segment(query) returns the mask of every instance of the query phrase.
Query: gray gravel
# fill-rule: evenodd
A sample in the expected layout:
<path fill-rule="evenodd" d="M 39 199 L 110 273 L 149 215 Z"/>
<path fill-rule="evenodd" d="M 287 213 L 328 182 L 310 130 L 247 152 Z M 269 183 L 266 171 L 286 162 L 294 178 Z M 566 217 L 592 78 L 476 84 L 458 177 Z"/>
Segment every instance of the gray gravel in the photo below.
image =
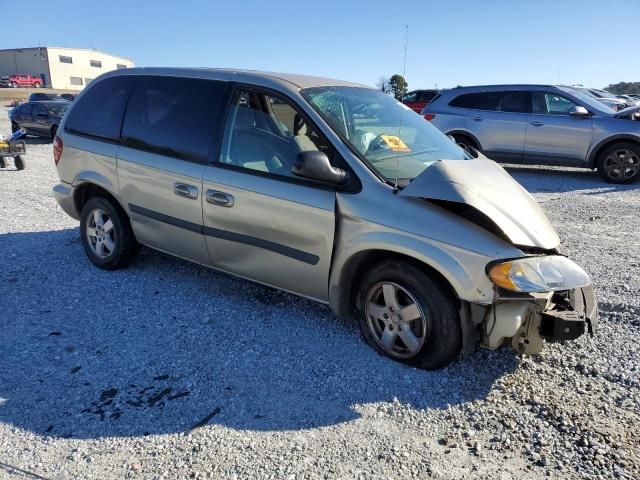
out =
<path fill-rule="evenodd" d="M 129 269 L 109 273 L 93 268 L 82 252 L 77 225 L 55 203 L 50 189 L 57 180 L 50 143 L 30 138 L 27 170 L 21 172 L 0 170 L 0 478 L 98 479 L 249 478 L 299 479 L 332 478 L 628 478 L 640 478 L 640 215 L 640 185 L 620 187 L 603 184 L 594 173 L 567 169 L 513 168 L 510 172 L 542 203 L 571 255 L 593 276 L 600 299 L 601 327 L 596 339 L 583 338 L 567 345 L 548 345 L 542 355 L 521 360 L 506 348 L 492 353 L 483 350 L 439 373 L 412 369 L 378 356 L 362 342 L 355 326 L 340 322 L 323 306 L 246 282 L 146 249 Z M 4 108 L 0 113 L 0 132 L 9 131 Z"/>

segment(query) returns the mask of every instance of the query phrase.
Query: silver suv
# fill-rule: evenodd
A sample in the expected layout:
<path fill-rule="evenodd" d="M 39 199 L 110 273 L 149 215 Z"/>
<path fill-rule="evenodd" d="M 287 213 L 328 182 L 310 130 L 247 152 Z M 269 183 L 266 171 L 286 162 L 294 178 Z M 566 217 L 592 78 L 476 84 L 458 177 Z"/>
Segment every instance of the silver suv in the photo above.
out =
<path fill-rule="evenodd" d="M 539 352 L 544 341 L 570 340 L 595 329 L 597 313 L 590 279 L 582 269 L 560 253 L 558 237 L 534 199 L 499 166 L 486 158 L 475 159 L 405 105 L 374 89 L 341 81 L 293 75 L 225 70 L 144 68 L 110 72 L 96 79 L 80 94 L 63 120 L 54 143 L 54 158 L 61 181 L 54 189 L 56 200 L 67 213 L 78 220 L 85 254 L 97 267 L 111 271 L 132 261 L 142 244 L 194 262 L 325 303 L 341 318 L 356 318 L 366 341 L 380 352 L 408 364 L 430 369 L 442 367 L 479 342 L 492 350 L 507 342 L 523 353 Z"/>
<path fill-rule="evenodd" d="M 424 108 L 422 114 L 443 132 L 454 136 L 460 145 L 473 147 L 495 160 L 514 163 L 551 164 L 597 169 L 604 179 L 613 183 L 628 183 L 638 180 L 640 174 L 640 107 L 632 107 L 616 112 L 595 99 L 569 87 L 534 85 L 502 85 L 494 86 L 460 87 L 445 91 Z"/>

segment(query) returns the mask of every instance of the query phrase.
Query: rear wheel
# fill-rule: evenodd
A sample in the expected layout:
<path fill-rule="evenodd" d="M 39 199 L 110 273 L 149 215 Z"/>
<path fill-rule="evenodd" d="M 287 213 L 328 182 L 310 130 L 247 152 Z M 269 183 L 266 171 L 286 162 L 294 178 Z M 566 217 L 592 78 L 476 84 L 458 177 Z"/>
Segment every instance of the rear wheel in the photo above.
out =
<path fill-rule="evenodd" d="M 58 126 L 57 125 L 53 125 L 51 128 L 51 138 L 54 139 L 57 133 Z"/>
<path fill-rule="evenodd" d="M 640 146 L 634 143 L 622 142 L 611 145 L 604 150 L 599 157 L 597 166 L 599 173 L 607 182 L 619 184 L 624 184 L 636 181 L 640 178 Z"/>
<path fill-rule="evenodd" d="M 37 82 L 35 82 L 34 85 L 35 88 L 39 88 L 41 87 L 41 83 Z"/>
<path fill-rule="evenodd" d="M 11 82 L 11 87 L 13 88 L 17 88 L 18 86 L 19 85 L 15 82 Z"/>
<path fill-rule="evenodd" d="M 140 247 L 134 236 L 128 216 L 120 206 L 106 197 L 97 196 L 89 199 L 82 209 L 80 227 L 82 243 L 86 254 L 94 265 L 104 270 L 112 270 L 124 267 L 137 255 Z"/>
<path fill-rule="evenodd" d="M 453 295 L 435 281 L 423 270 L 409 263 L 394 261 L 388 261 L 373 268 L 366 276 L 361 286 L 358 301 L 358 311 L 359 325 L 364 338 L 377 351 L 394 359 L 423 369 L 436 369 L 444 367 L 455 359 L 460 352 L 462 340 L 457 302 Z"/>
<path fill-rule="evenodd" d="M 12 122 L 11 125 L 12 133 L 14 133 L 20 129 L 19 125 L 15 122 Z"/>
<path fill-rule="evenodd" d="M 14 159 L 14 164 L 17 170 L 24 170 L 26 165 L 24 159 L 21 157 L 23 156 L 16 156 Z"/>

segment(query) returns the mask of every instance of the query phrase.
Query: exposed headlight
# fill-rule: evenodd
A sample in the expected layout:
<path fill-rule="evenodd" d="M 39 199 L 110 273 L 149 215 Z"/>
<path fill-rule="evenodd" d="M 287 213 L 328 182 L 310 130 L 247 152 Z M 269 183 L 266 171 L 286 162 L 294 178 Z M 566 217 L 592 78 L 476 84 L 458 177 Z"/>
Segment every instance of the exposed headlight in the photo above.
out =
<path fill-rule="evenodd" d="M 589 276 L 574 262 L 563 256 L 540 256 L 523 258 L 489 265 L 488 272 L 489 277 L 494 284 L 511 291 L 532 293 L 565 290 L 583 287 L 592 284 Z"/>

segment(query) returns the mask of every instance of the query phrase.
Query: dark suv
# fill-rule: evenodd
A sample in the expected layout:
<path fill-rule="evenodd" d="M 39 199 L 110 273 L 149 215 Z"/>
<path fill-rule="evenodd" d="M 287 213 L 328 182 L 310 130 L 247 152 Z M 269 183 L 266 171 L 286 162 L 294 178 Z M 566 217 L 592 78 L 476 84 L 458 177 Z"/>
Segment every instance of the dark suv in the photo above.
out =
<path fill-rule="evenodd" d="M 41 136 L 53 138 L 56 134 L 59 125 L 71 102 L 64 100 L 58 101 L 38 101 L 25 103 L 20 105 L 12 110 L 9 115 L 11 122 L 12 131 L 14 132 L 23 127 L 29 135 Z"/>

